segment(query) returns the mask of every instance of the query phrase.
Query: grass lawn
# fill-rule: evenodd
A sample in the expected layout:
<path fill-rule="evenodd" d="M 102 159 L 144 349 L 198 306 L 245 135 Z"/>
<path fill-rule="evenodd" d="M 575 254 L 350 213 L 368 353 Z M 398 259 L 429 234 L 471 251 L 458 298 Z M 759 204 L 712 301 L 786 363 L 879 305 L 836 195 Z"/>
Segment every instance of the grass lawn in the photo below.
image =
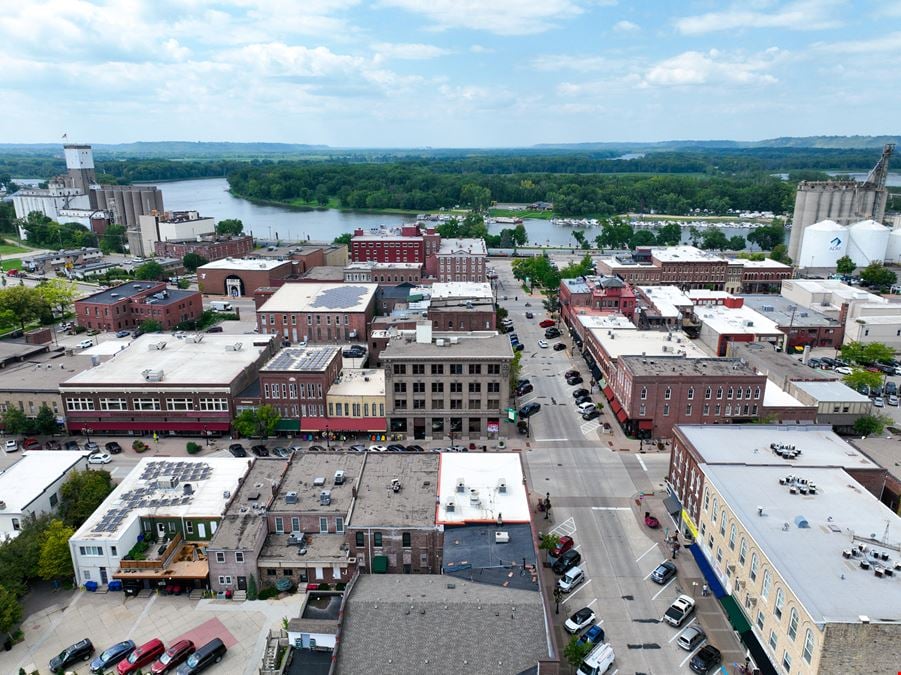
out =
<path fill-rule="evenodd" d="M 21 269 L 22 265 L 21 259 L 15 258 L 8 259 L 2 259 L 2 270 L 5 271 L 12 269 Z"/>
<path fill-rule="evenodd" d="M 16 245 L 3 242 L 0 245 L 0 255 L 6 255 L 27 253 L 30 252 L 30 249 Z"/>
<path fill-rule="evenodd" d="M 554 213 L 550 211 L 546 211 L 528 210 L 524 209 L 520 210 L 513 210 L 493 208 L 489 210 L 489 216 L 496 217 L 505 217 L 538 219 L 549 220 L 555 217 Z"/>

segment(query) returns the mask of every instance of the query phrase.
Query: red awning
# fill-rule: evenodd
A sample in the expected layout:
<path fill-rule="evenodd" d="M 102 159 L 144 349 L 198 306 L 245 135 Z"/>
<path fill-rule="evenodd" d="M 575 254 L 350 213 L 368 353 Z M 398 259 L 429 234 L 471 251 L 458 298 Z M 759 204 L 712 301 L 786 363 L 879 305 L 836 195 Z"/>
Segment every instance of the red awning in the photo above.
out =
<path fill-rule="evenodd" d="M 213 422 L 209 423 L 191 422 L 157 421 L 152 422 L 134 421 L 108 421 L 102 420 L 88 423 L 80 422 L 71 422 L 67 425 L 69 430 L 74 433 L 86 428 L 96 431 L 156 431 L 160 432 L 179 431 L 194 431 L 198 432 L 209 431 L 221 431 L 226 432 L 230 430 L 231 426 L 229 422 Z"/>
<path fill-rule="evenodd" d="M 608 401 L 613 399 L 613 392 L 610 386 L 606 386 L 603 388 L 603 392 L 608 400 Z"/>
<path fill-rule="evenodd" d="M 641 430 L 653 430 L 653 420 L 640 420 L 637 427 Z"/>
<path fill-rule="evenodd" d="M 610 401 L 611 408 L 614 413 L 618 415 L 619 413 L 622 409 L 622 407 L 618 401 L 615 398 Z"/>
<path fill-rule="evenodd" d="M 305 432 L 325 431 L 327 427 L 330 432 L 377 432 L 384 433 L 387 429 L 386 418 L 344 418 L 308 417 L 300 419 L 300 431 Z"/>
<path fill-rule="evenodd" d="M 616 414 L 616 418 L 618 419 L 620 423 L 624 423 L 628 418 L 628 416 L 625 410 L 621 409 Z"/>

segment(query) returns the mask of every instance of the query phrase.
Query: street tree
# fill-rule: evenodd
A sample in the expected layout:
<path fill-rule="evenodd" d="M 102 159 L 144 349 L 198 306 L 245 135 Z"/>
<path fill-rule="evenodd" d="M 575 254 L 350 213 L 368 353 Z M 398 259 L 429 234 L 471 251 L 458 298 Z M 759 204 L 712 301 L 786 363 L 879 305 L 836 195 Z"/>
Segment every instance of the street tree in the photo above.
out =
<path fill-rule="evenodd" d="M 75 532 L 74 528 L 68 526 L 58 519 L 53 519 L 46 528 L 38 562 L 38 574 L 42 579 L 49 580 L 69 578 L 73 575 L 73 566 L 68 542 Z"/>
<path fill-rule="evenodd" d="M 879 415 L 865 415 L 856 420 L 853 426 L 855 434 L 863 436 L 878 436 L 882 434 L 887 424 L 891 424 L 891 418 Z"/>
<path fill-rule="evenodd" d="M 244 227 L 243 222 L 239 219 L 225 219 L 218 222 L 216 226 L 216 230 L 217 234 L 234 236 L 242 234 Z"/>
<path fill-rule="evenodd" d="M 351 242 L 353 235 L 352 233 L 344 233 L 334 238 L 333 243 L 339 245 L 345 245 L 349 246 Z"/>
<path fill-rule="evenodd" d="M 630 242 L 630 247 L 633 249 L 640 246 L 652 246 L 658 243 L 653 231 L 649 229 L 639 229 L 634 232 Z"/>
<path fill-rule="evenodd" d="M 74 282 L 60 278 L 52 278 L 37 285 L 35 289 L 47 304 L 61 315 L 65 315 L 78 293 L 77 287 Z"/>
<path fill-rule="evenodd" d="M 897 276 L 895 272 L 885 267 L 879 262 L 873 262 L 865 268 L 860 271 L 860 277 L 863 283 L 869 286 L 881 288 L 887 288 L 894 284 L 897 280 Z"/>
<path fill-rule="evenodd" d="M 9 434 L 22 434 L 29 433 L 31 428 L 30 420 L 27 417 L 24 412 L 14 405 L 9 405 L 6 410 L 2 415 L 2 419 L 5 432 Z"/>
<path fill-rule="evenodd" d="M 601 247 L 614 248 L 621 249 L 628 248 L 629 244 L 633 237 L 634 233 L 632 226 L 626 221 L 620 218 L 613 218 L 602 223 L 602 231 L 600 235 Z"/>
<path fill-rule="evenodd" d="M 706 228 L 701 235 L 701 248 L 705 250 L 723 250 L 729 248 L 729 241 L 723 231 L 719 228 Z"/>
<path fill-rule="evenodd" d="M 116 224 L 109 224 L 100 239 L 100 248 L 105 254 L 114 253 L 120 253 L 124 252 L 124 245 L 126 241 L 126 227 Z"/>
<path fill-rule="evenodd" d="M 570 639 L 564 649 L 564 655 L 567 661 L 573 668 L 577 668 L 591 651 L 593 646 L 586 641 L 581 643 L 578 635 L 574 635 Z"/>
<path fill-rule="evenodd" d="M 111 474 L 104 470 L 86 470 L 72 473 L 62 486 L 60 492 L 59 514 L 65 524 L 74 527 L 80 527 L 114 489 Z"/>
<path fill-rule="evenodd" d="M 58 430 L 58 426 L 56 416 L 46 403 L 42 403 L 33 422 L 35 430 L 39 434 L 50 435 L 54 433 Z"/>
<path fill-rule="evenodd" d="M 165 280 L 168 276 L 162 265 L 154 260 L 150 260 L 142 264 L 135 268 L 134 273 L 135 278 L 139 280 L 149 280 L 156 281 Z"/>
<path fill-rule="evenodd" d="M 265 437 L 274 433 L 279 421 L 281 417 L 277 410 L 271 405 L 262 405 L 255 409 L 246 409 L 234 418 L 233 423 L 234 428 L 241 436 L 250 437 Z"/>
<path fill-rule="evenodd" d="M 21 621 L 22 615 L 22 608 L 15 593 L 7 588 L 5 585 L 0 585 L 0 633 L 7 634 Z"/>
<path fill-rule="evenodd" d="M 35 288 L 20 285 L 18 286 L 10 286 L 0 289 L 0 311 L 6 311 L 12 314 L 23 330 L 27 324 L 37 320 L 52 321 L 52 315 L 50 306 L 44 299 L 39 291 Z"/>
<path fill-rule="evenodd" d="M 656 238 L 658 245 L 677 245 L 680 243 L 682 234 L 680 226 L 676 223 L 669 223 L 657 229 Z"/>
<path fill-rule="evenodd" d="M 857 389 L 864 385 L 871 389 L 877 387 L 881 386 L 883 378 L 881 373 L 854 368 L 851 373 L 844 376 L 843 380 L 850 388 Z"/>
<path fill-rule="evenodd" d="M 836 265 L 836 270 L 838 274 L 848 275 L 852 274 L 856 268 L 856 264 L 854 262 L 849 256 L 845 255 L 837 260 Z"/>
<path fill-rule="evenodd" d="M 162 332 L 162 324 L 158 320 L 152 319 L 145 319 L 139 326 L 140 330 L 144 333 Z"/>
<path fill-rule="evenodd" d="M 857 341 L 849 341 L 841 347 L 841 353 L 842 359 L 851 363 L 855 363 L 867 365 L 879 362 L 891 362 L 894 356 L 894 350 L 886 345 L 878 342 L 868 343 L 864 343 Z"/>
<path fill-rule="evenodd" d="M 183 265 L 188 272 L 193 273 L 197 270 L 197 268 L 208 263 L 209 261 L 198 253 L 190 252 L 183 257 Z"/>

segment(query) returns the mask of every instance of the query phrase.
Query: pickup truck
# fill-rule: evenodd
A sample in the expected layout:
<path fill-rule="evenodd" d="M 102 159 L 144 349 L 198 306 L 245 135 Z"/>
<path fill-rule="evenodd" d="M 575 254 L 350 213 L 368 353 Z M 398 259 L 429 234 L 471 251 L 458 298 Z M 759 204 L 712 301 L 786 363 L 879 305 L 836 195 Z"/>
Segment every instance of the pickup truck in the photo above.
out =
<path fill-rule="evenodd" d="M 664 616 L 664 620 L 671 625 L 678 628 L 685 620 L 689 616 L 695 611 L 695 601 L 690 597 L 686 595 L 680 595 L 665 612 Z"/>

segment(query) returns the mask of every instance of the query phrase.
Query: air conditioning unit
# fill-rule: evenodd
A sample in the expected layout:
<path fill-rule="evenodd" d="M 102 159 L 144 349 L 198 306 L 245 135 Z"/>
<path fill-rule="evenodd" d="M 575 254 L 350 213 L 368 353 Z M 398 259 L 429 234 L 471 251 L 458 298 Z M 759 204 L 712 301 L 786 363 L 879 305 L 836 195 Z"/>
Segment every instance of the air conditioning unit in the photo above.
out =
<path fill-rule="evenodd" d="M 331 504 L 331 494 L 329 490 L 324 490 L 320 492 L 320 505 L 327 506 Z"/>
<path fill-rule="evenodd" d="M 499 493 L 503 494 L 507 494 L 507 486 L 506 481 L 503 477 L 498 480 L 498 484 L 497 488 Z"/>
<path fill-rule="evenodd" d="M 345 472 L 342 470 L 336 470 L 334 477 L 334 485 L 343 485 L 345 482 Z"/>
<path fill-rule="evenodd" d="M 298 504 L 298 493 L 295 491 L 291 491 L 286 493 L 285 498 L 286 503 L 291 504 Z"/>
<path fill-rule="evenodd" d="M 455 502 L 453 498 L 448 498 L 445 503 L 445 508 L 447 512 L 455 512 Z"/>
<path fill-rule="evenodd" d="M 463 478 L 458 478 L 456 482 L 456 492 L 459 493 L 464 493 L 465 491 L 465 482 Z"/>

